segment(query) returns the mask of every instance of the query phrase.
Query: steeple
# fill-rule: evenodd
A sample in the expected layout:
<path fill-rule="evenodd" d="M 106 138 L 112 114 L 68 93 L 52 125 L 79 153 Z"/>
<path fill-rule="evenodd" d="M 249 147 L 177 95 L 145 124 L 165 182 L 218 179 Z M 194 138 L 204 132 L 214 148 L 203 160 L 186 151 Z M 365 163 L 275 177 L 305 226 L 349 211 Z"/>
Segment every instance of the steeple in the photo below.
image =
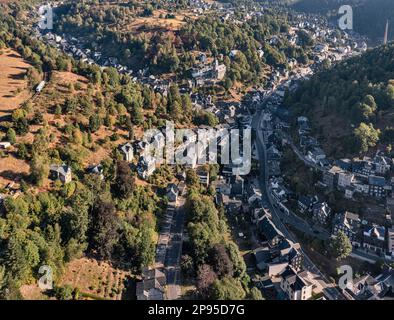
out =
<path fill-rule="evenodd" d="M 386 45 L 388 41 L 388 36 L 389 24 L 389 20 L 387 20 L 385 31 L 383 44 Z"/>

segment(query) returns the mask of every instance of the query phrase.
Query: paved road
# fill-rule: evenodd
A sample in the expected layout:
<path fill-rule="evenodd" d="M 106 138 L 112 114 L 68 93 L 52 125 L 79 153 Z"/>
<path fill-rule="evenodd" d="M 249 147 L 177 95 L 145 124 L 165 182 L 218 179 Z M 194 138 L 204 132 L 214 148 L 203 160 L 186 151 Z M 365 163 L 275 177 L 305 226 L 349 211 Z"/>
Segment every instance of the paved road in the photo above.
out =
<path fill-rule="evenodd" d="M 272 220 L 276 227 L 289 239 L 294 242 L 298 242 L 289 231 L 282 221 L 282 219 L 290 224 L 293 222 L 295 223 L 294 227 L 300 227 L 302 232 L 312 232 L 316 238 L 316 236 L 309 225 L 301 225 L 300 222 L 293 219 L 289 219 L 289 216 L 277 209 L 274 205 L 275 201 L 271 197 L 268 187 L 268 170 L 266 170 L 267 164 L 266 149 L 263 141 L 262 128 L 260 127 L 261 109 L 258 109 L 255 114 L 252 123 L 252 125 L 256 132 L 256 141 L 257 149 L 260 161 L 260 183 L 265 199 L 265 200 L 272 215 Z M 304 265 L 307 270 L 320 276 L 322 284 L 324 285 L 323 291 L 330 300 L 338 300 L 343 299 L 343 296 L 322 273 L 305 253 L 301 248 L 301 250 L 304 256 Z M 267 98 L 263 100 L 262 105 L 264 105 L 267 100 Z"/>
<path fill-rule="evenodd" d="M 180 197 L 177 202 L 177 207 L 174 213 L 170 233 L 170 239 L 167 248 L 166 253 L 165 264 L 165 268 L 167 276 L 167 300 L 174 300 L 179 298 L 181 294 L 180 283 L 181 270 L 180 265 L 180 261 L 182 250 L 183 234 L 183 230 L 185 215 L 185 206 L 184 208 L 185 200 L 183 197 Z"/>

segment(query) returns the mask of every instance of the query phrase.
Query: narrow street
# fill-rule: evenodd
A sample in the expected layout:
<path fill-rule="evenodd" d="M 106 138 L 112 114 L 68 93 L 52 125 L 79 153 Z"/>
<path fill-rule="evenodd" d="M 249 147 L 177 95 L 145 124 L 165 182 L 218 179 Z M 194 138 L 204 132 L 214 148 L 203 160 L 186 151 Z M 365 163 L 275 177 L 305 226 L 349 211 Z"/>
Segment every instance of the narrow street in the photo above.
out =
<path fill-rule="evenodd" d="M 181 294 L 180 283 L 181 272 L 180 267 L 180 260 L 182 251 L 183 235 L 185 212 L 185 204 L 186 200 L 185 195 L 185 189 L 183 193 L 179 195 L 177 201 L 168 203 L 167 211 L 161 224 L 160 232 L 156 251 L 155 268 L 162 268 L 165 272 L 167 280 L 167 287 L 166 298 L 169 300 L 174 300 L 179 298 Z"/>
<path fill-rule="evenodd" d="M 283 222 L 285 221 L 293 226 L 303 232 L 308 234 L 312 233 L 316 238 L 316 234 L 313 233 L 313 229 L 307 224 L 300 224 L 300 220 L 296 224 L 294 219 L 288 219 L 288 215 L 282 212 L 275 207 L 275 203 L 270 194 L 268 186 L 268 171 L 266 170 L 267 164 L 266 150 L 261 129 L 261 123 L 260 121 L 262 109 L 258 109 L 255 114 L 252 124 L 256 132 L 256 142 L 260 165 L 260 184 L 265 200 L 272 215 L 272 220 L 277 228 L 289 239 L 294 242 L 298 242 L 293 235 L 292 235 Z M 317 274 L 320 278 L 319 282 L 323 285 L 324 289 L 323 291 L 330 300 L 339 300 L 344 299 L 342 295 L 334 286 L 330 281 L 328 281 L 324 275 L 305 253 L 301 248 L 304 258 L 304 265 L 307 270 L 312 273 Z M 266 98 L 262 101 L 261 106 L 265 104 L 268 98 Z"/>

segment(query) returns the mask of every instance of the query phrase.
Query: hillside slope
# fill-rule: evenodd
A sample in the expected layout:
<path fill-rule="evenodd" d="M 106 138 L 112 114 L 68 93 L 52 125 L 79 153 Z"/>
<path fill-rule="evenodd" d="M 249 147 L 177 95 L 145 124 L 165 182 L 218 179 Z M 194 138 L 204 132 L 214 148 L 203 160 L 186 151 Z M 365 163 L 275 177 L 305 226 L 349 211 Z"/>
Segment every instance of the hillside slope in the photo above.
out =
<path fill-rule="evenodd" d="M 383 46 L 367 52 L 362 56 L 350 59 L 335 66 L 331 69 L 317 74 L 297 91 L 286 99 L 286 104 L 295 110 L 296 114 L 307 114 L 311 119 L 317 133 L 327 152 L 341 156 L 350 154 L 365 153 L 379 144 L 389 145 L 394 143 L 394 44 L 390 45 Z M 379 136 L 377 140 L 375 135 Z"/>

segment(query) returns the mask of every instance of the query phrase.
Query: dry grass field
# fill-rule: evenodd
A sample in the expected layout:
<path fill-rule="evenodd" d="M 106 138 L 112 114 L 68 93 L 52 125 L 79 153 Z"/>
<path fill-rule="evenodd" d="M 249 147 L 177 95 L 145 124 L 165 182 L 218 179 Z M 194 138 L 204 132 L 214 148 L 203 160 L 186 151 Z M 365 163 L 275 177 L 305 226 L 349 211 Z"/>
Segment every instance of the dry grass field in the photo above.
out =
<path fill-rule="evenodd" d="M 134 299 L 134 293 L 129 284 L 134 282 L 129 282 L 130 273 L 115 268 L 104 262 L 98 262 L 97 260 L 84 257 L 79 259 L 74 260 L 66 265 L 66 269 L 62 277 L 55 285 L 60 286 L 70 285 L 73 288 L 78 288 L 80 293 L 79 299 L 86 300 L 111 300 Z M 36 283 L 32 284 L 21 286 L 20 291 L 25 300 L 53 300 L 55 297 L 48 296 L 42 292 Z M 129 286 L 127 291 L 125 285 Z"/>
<path fill-rule="evenodd" d="M 16 51 L 6 48 L 0 56 L 0 118 L 9 115 L 25 101 L 31 97 L 32 93 L 28 88 L 28 84 L 25 78 L 27 70 L 30 66 Z M 12 156 L 7 156 L 9 157 L 0 158 L 0 188 L 13 181 L 17 182 L 29 173 L 29 167 L 27 163 Z"/>
<path fill-rule="evenodd" d="M 125 282 L 130 273 L 117 269 L 104 262 L 98 262 L 97 260 L 86 258 L 80 258 L 69 263 L 66 267 L 64 275 L 60 281 L 60 285 L 65 285 L 67 284 L 79 289 L 83 296 L 94 297 L 105 299 L 118 300 L 122 299 L 122 294 L 125 287 Z"/>
<path fill-rule="evenodd" d="M 137 31 L 143 29 L 149 30 L 158 29 L 165 29 L 168 31 L 174 31 L 178 30 L 185 24 L 184 19 L 189 14 L 185 13 L 181 14 L 175 14 L 175 19 L 166 19 L 165 17 L 168 12 L 164 10 L 156 10 L 151 17 L 141 17 L 137 18 L 129 25 L 124 28 L 130 31 Z"/>
<path fill-rule="evenodd" d="M 20 106 L 20 104 L 29 98 L 31 94 L 27 87 L 27 81 L 25 77 L 27 70 L 30 66 L 16 51 L 9 49 L 5 49 L 0 57 L 0 118 L 11 113 Z"/>

